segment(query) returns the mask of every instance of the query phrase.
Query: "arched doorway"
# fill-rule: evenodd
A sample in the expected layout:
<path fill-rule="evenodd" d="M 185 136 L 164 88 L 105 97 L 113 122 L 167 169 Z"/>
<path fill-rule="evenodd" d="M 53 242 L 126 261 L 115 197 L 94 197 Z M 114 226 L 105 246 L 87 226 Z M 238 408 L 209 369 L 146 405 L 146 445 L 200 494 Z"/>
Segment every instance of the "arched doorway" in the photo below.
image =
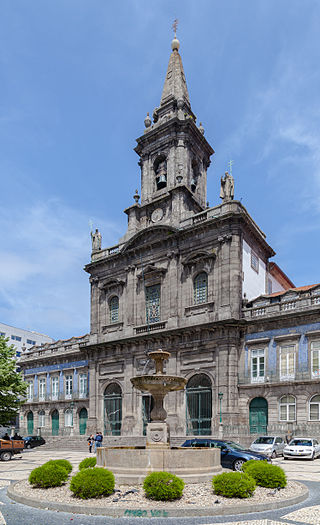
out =
<path fill-rule="evenodd" d="M 121 435 L 122 411 L 122 392 L 120 386 L 116 383 L 110 383 L 106 388 L 104 392 L 104 431 L 105 435 Z"/>
<path fill-rule="evenodd" d="M 59 434 L 59 414 L 58 410 L 55 409 L 52 413 L 51 415 L 52 427 L 52 435 L 55 436 Z"/>
<path fill-rule="evenodd" d="M 84 407 L 80 410 L 79 415 L 79 431 L 80 435 L 84 435 L 86 433 L 86 429 L 88 416 L 87 409 Z"/>
<path fill-rule="evenodd" d="M 256 433 L 265 434 L 267 433 L 268 417 L 268 404 L 265 398 L 261 397 L 257 397 L 252 400 L 249 407 L 249 415 L 250 433 Z"/>
<path fill-rule="evenodd" d="M 27 431 L 28 435 L 32 435 L 33 434 L 34 426 L 34 418 L 32 410 L 27 413 Z"/>
<path fill-rule="evenodd" d="M 186 419 L 187 435 L 211 435 L 212 410 L 212 387 L 210 378 L 204 374 L 198 374 L 191 377 L 186 386 Z"/>

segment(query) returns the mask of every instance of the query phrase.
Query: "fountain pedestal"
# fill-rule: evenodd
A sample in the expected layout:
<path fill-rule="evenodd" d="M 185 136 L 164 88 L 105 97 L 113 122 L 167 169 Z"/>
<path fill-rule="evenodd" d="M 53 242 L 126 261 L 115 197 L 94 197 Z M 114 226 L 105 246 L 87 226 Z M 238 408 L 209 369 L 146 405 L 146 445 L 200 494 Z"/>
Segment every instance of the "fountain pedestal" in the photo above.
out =
<path fill-rule="evenodd" d="M 169 428 L 166 422 L 152 422 L 147 424 L 146 431 L 146 448 L 169 448 Z"/>

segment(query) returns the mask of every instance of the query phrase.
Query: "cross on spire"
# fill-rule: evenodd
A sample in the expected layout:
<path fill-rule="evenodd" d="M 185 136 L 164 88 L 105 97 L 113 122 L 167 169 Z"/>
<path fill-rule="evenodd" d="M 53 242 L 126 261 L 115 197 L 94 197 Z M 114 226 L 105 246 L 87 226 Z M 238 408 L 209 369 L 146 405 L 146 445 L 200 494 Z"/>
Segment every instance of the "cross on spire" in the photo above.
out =
<path fill-rule="evenodd" d="M 174 36 L 176 39 L 176 34 L 178 23 L 178 19 L 175 19 L 173 23 L 172 28 L 174 32 Z"/>
<path fill-rule="evenodd" d="M 232 176 L 232 166 L 234 162 L 233 160 L 229 160 L 228 165 L 228 170 L 230 175 Z"/>

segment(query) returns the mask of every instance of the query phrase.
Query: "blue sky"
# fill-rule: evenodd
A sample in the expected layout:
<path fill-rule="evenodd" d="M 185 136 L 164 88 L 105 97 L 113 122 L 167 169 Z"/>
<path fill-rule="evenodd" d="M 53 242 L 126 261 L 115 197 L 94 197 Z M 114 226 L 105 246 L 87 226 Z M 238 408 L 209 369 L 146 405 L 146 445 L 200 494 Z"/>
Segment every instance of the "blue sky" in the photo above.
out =
<path fill-rule="evenodd" d="M 46 333 L 57 339 L 85 334 L 89 329 L 89 276 L 82 270 L 90 257 L 90 219 L 103 235 L 103 247 L 115 245 L 126 228 L 125 208 L 133 203 L 132 195 L 139 184 L 138 158 L 133 150 L 135 139 L 143 133 L 145 115 L 159 105 L 170 49 L 172 19 L 179 18 L 178 37 L 193 111 L 205 127 L 206 137 L 216 151 L 208 173 L 208 197 L 211 206 L 219 204 L 219 181 L 230 158 L 234 160 L 235 198 L 240 199 L 267 236 L 267 240 L 277 253 L 275 260 L 297 286 L 319 282 L 320 180 L 320 48 L 319 40 L 320 6 L 319 0 L 181 0 L 123 0 L 119 2 L 103 0 L 1 0 L 0 8 L 0 162 L 1 184 L 0 233 L 0 320 L 5 323 Z"/>

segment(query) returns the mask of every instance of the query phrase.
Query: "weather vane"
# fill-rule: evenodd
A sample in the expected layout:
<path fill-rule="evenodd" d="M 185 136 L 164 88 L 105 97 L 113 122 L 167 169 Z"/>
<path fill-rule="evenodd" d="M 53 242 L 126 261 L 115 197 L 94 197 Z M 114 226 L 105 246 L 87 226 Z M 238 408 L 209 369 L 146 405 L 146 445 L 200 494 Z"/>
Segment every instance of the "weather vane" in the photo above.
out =
<path fill-rule="evenodd" d="M 232 175 L 232 166 L 234 162 L 233 160 L 229 160 L 228 165 L 229 174 Z"/>
<path fill-rule="evenodd" d="M 172 28 L 174 32 L 174 36 L 176 39 L 176 34 L 178 23 L 178 19 L 175 19 L 173 23 Z"/>

